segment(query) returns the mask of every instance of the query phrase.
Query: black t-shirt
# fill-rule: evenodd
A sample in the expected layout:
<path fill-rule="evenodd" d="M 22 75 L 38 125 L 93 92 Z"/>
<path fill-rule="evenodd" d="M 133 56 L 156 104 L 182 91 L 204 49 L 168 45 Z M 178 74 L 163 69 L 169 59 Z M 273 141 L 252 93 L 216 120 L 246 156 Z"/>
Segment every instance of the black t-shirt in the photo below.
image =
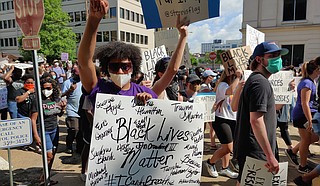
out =
<path fill-rule="evenodd" d="M 264 120 L 267 132 L 267 136 L 273 152 L 275 155 L 276 149 L 276 130 L 277 122 L 275 104 L 273 90 L 267 78 L 265 78 L 261 73 L 253 72 L 250 76 L 246 82 L 240 97 L 238 110 L 237 115 L 237 122 L 235 134 L 234 151 L 235 155 L 240 159 L 249 156 L 257 159 L 266 160 L 266 157 L 263 151 L 255 137 L 250 123 L 250 112 L 260 112 L 264 113 Z"/>
<path fill-rule="evenodd" d="M 30 117 L 31 116 L 31 112 L 32 104 L 34 104 L 36 98 L 34 93 L 32 94 L 30 94 L 28 98 L 22 102 L 18 103 L 17 104 L 18 109 L 18 113 L 26 117 Z M 21 89 L 18 89 L 15 93 L 14 97 L 20 96 L 24 94 L 26 92 L 28 92 L 23 88 L 19 88 Z"/>
<path fill-rule="evenodd" d="M 52 101 L 51 99 L 45 99 L 43 100 L 42 101 L 42 106 L 44 117 L 45 132 L 46 131 L 50 131 L 54 129 L 58 126 L 57 115 L 61 113 L 61 108 L 56 101 Z M 37 111 L 36 104 L 34 104 L 32 108 L 32 112 L 36 112 Z"/>
<path fill-rule="evenodd" d="M 17 80 L 13 82 L 8 85 L 7 88 L 8 93 L 7 100 L 10 101 L 15 101 L 15 99 L 16 91 L 21 88 L 23 88 L 24 85 L 22 81 L 21 80 Z"/>

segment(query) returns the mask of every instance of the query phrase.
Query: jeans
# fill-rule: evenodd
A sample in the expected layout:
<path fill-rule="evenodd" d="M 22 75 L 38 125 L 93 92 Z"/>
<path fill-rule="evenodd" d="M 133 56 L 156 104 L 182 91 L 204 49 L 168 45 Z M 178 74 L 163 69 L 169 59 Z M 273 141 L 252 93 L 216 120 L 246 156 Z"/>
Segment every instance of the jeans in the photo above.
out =
<path fill-rule="evenodd" d="M 13 101 L 8 101 L 8 109 L 11 119 L 13 119 L 17 118 L 17 114 L 18 110 L 17 106 L 17 102 Z"/>

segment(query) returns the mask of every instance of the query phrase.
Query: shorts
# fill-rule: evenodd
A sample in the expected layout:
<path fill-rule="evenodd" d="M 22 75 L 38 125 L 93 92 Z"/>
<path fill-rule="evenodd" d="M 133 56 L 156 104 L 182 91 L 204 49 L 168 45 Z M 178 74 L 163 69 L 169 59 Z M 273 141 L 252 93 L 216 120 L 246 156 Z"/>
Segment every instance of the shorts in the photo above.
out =
<path fill-rule="evenodd" d="M 67 128 L 74 128 L 75 130 L 79 130 L 79 118 L 77 117 L 68 117 L 67 116 L 66 121 Z"/>
<path fill-rule="evenodd" d="M 293 126 L 297 128 L 307 129 L 304 127 L 304 124 L 308 121 L 306 117 L 303 115 L 302 117 L 297 119 L 293 119 Z M 312 118 L 313 117 L 315 113 L 310 113 L 312 114 Z"/>
<path fill-rule="evenodd" d="M 228 144 L 232 142 L 233 142 L 233 138 L 236 124 L 236 121 L 235 120 L 231 120 L 225 119 L 217 116 L 216 115 L 214 124 L 212 126 L 215 131 L 216 134 L 221 144 Z"/>
<path fill-rule="evenodd" d="M 46 150 L 47 152 L 50 151 L 52 152 L 52 150 L 57 148 L 59 139 L 59 131 L 58 127 L 50 131 L 45 131 L 46 145 Z"/>
<path fill-rule="evenodd" d="M 320 112 L 316 112 L 314 116 L 313 115 L 312 125 L 313 131 L 316 135 L 320 136 Z"/>

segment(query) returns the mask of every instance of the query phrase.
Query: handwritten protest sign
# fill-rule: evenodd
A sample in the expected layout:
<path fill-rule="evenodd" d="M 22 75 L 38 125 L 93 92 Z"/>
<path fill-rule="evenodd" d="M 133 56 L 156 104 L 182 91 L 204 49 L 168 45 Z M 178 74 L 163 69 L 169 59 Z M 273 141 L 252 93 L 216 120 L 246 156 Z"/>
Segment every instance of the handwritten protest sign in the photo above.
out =
<path fill-rule="evenodd" d="M 69 58 L 69 54 L 67 53 L 61 53 L 61 61 L 68 61 Z"/>
<path fill-rule="evenodd" d="M 0 148 L 9 148 L 27 145 L 30 145 L 32 142 L 32 129 L 31 120 L 28 118 L 24 118 L 22 119 L 18 119 L 6 120 L 0 121 Z"/>
<path fill-rule="evenodd" d="M 275 103 L 278 104 L 291 104 L 294 94 L 294 90 L 290 90 L 289 83 L 293 80 L 294 80 L 292 71 L 281 71 L 279 72 L 271 75 L 268 79 L 273 89 L 275 98 Z M 245 70 L 244 73 L 244 78 L 246 81 L 252 72 L 251 70 Z M 297 83 L 296 86 L 297 88 Z"/>
<path fill-rule="evenodd" d="M 270 172 L 269 173 L 267 169 L 265 166 L 266 162 L 261 160 L 258 160 L 247 156 L 246 160 L 241 178 L 241 181 L 240 186 L 252 185 L 267 186 L 275 186 L 273 185 L 282 186 L 286 186 L 287 184 L 288 166 L 288 162 L 285 162 L 279 163 L 279 171 L 278 173 L 274 175 Z"/>
<path fill-rule="evenodd" d="M 189 185 L 199 185 L 200 183 L 202 161 L 203 141 L 204 106 L 199 104 L 191 103 L 160 100 L 149 100 L 145 106 L 139 106 L 135 101 L 135 97 L 103 94 L 97 94 L 91 144 L 90 148 L 88 172 L 86 183 L 87 186 L 104 185 Z"/>
<path fill-rule="evenodd" d="M 208 92 L 210 93 L 198 93 L 196 97 L 195 98 L 194 103 L 198 103 L 204 105 L 205 105 L 204 121 L 207 122 L 215 121 L 215 112 L 213 108 L 214 103 L 215 105 L 216 99 L 216 94 L 212 92 Z"/>
<path fill-rule="evenodd" d="M 253 50 L 254 52 L 255 47 L 259 44 L 265 41 L 265 34 L 247 24 L 246 27 L 246 46 L 250 46 L 252 52 Z"/>
<path fill-rule="evenodd" d="M 245 47 L 234 48 L 220 54 L 221 59 L 227 76 L 231 75 L 235 73 L 237 69 L 243 70 L 243 71 L 247 69 L 249 59 L 252 54 L 251 50 L 249 46 L 243 46 Z"/>
<path fill-rule="evenodd" d="M 1 79 L 0 80 L 0 109 L 3 109 L 8 107 L 7 104 L 7 87 L 5 82 Z"/>
<path fill-rule="evenodd" d="M 185 16 L 192 23 L 198 21 L 210 18 L 218 17 L 220 13 L 220 0 L 177 0 L 141 0 L 141 3 L 147 29 L 154 28 L 161 28 L 176 27 L 176 20 L 178 15 L 181 15 L 182 20 Z"/>
<path fill-rule="evenodd" d="M 167 57 L 167 55 L 166 50 L 164 45 L 160 46 L 153 49 L 144 51 L 143 53 L 142 51 L 142 71 L 145 75 L 145 78 L 148 80 L 153 80 L 155 76 L 154 71 L 155 73 L 155 66 L 158 60 L 162 59 L 163 57 Z"/>

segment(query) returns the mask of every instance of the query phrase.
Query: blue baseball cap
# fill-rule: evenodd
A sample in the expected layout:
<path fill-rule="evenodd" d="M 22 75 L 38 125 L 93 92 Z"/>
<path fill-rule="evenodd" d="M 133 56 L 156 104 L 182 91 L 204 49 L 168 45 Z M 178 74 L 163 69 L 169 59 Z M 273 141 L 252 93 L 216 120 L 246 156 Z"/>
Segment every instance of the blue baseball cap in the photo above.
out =
<path fill-rule="evenodd" d="M 284 55 L 288 54 L 289 50 L 285 48 L 279 48 L 274 41 L 266 41 L 261 43 L 256 46 L 252 55 L 253 59 L 254 58 L 257 56 L 261 56 L 268 53 L 280 52 L 280 55 Z"/>

